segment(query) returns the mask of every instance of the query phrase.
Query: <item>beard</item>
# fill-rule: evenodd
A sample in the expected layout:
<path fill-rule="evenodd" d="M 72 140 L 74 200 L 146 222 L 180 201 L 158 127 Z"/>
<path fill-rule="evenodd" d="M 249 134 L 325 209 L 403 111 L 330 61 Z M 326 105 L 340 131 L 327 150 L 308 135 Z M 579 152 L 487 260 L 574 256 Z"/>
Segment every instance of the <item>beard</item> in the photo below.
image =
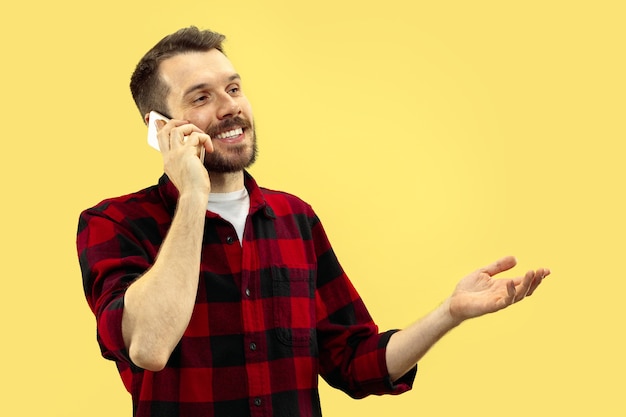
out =
<path fill-rule="evenodd" d="M 241 171 L 251 166 L 256 160 L 258 151 L 256 133 L 253 123 L 241 117 L 236 117 L 226 120 L 215 126 L 209 127 L 206 132 L 210 137 L 215 137 L 220 132 L 240 127 L 244 129 L 244 134 L 251 134 L 251 143 L 242 143 L 236 146 L 230 145 L 227 150 L 218 150 L 217 146 L 214 146 L 214 152 L 206 156 L 204 164 L 206 168 L 209 172 L 222 173 L 232 173 Z"/>

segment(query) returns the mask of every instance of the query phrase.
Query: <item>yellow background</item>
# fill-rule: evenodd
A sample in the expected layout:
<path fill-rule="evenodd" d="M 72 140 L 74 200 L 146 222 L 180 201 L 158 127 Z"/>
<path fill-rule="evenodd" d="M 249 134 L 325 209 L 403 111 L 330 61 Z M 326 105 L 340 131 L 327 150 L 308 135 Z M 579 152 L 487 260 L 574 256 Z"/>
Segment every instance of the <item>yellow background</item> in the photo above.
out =
<path fill-rule="evenodd" d="M 403 327 L 434 308 L 466 273 L 508 253 L 519 257 L 517 272 L 548 265 L 554 273 L 536 295 L 501 313 L 466 323 L 442 340 L 421 363 L 413 391 L 398 397 L 371 397 L 357 402 L 323 385 L 321 395 L 325 416 L 419 415 L 424 416 L 626 416 L 624 317 L 625 167 L 625 7 L 623 1 L 327 1 L 122 1 L 92 2 L 88 1 L 14 2 L 0 16 L 2 43 L 1 112 L 2 244 L 0 414 L 8 416 L 131 416 L 131 404 L 113 364 L 101 358 L 95 339 L 94 320 L 84 301 L 74 243 L 78 212 L 104 198 L 130 192 L 154 183 L 162 171 L 159 155 L 145 144 L 145 129 L 128 91 L 128 79 L 138 59 L 161 37 L 190 23 L 227 34 L 227 53 L 243 77 L 245 89 L 254 109 L 262 154 L 252 171 L 262 185 L 296 193 L 311 203 L 321 216 L 336 251 L 381 328 Z"/>

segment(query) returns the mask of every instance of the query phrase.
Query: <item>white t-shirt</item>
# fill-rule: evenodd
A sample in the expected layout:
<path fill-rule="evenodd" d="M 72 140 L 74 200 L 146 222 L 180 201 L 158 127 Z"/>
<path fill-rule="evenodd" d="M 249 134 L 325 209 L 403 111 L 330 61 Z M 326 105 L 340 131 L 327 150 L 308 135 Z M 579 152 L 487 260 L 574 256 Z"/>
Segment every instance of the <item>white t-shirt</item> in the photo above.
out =
<path fill-rule="evenodd" d="M 227 193 L 210 193 L 207 210 L 218 214 L 224 219 L 231 223 L 235 229 L 239 239 L 240 245 L 242 242 L 246 219 L 249 212 L 250 200 L 246 187 L 241 190 Z"/>

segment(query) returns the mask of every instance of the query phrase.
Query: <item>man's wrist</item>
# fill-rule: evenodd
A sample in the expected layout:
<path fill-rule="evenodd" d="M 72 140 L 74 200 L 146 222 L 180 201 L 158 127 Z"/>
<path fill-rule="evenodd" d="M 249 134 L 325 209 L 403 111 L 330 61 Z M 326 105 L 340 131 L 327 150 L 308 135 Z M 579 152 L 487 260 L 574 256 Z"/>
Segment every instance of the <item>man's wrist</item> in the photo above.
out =
<path fill-rule="evenodd" d="M 440 306 L 442 317 L 442 319 L 447 326 L 451 329 L 461 324 L 464 320 L 464 318 L 454 314 L 452 307 L 452 297 L 448 297 Z"/>

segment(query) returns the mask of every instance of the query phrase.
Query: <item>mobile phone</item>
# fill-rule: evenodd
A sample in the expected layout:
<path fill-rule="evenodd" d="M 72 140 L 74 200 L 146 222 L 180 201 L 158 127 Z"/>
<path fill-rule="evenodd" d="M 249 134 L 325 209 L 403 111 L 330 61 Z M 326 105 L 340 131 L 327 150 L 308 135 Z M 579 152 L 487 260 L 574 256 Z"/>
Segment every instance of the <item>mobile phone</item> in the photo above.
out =
<path fill-rule="evenodd" d="M 160 150 L 158 141 L 157 136 L 156 120 L 163 120 L 168 123 L 169 119 L 161 114 L 155 111 L 151 111 L 149 114 L 148 125 L 148 134 L 147 138 L 148 144 L 156 150 Z"/>
<path fill-rule="evenodd" d="M 148 123 L 148 134 L 147 138 L 148 144 L 156 150 L 160 151 L 157 135 L 156 120 L 163 120 L 167 123 L 170 119 L 155 111 L 151 111 L 149 114 Z M 202 163 L 204 163 L 205 155 L 205 149 L 202 145 L 199 149 L 198 157 L 199 157 Z M 185 141 L 187 138 L 185 136 Z"/>

